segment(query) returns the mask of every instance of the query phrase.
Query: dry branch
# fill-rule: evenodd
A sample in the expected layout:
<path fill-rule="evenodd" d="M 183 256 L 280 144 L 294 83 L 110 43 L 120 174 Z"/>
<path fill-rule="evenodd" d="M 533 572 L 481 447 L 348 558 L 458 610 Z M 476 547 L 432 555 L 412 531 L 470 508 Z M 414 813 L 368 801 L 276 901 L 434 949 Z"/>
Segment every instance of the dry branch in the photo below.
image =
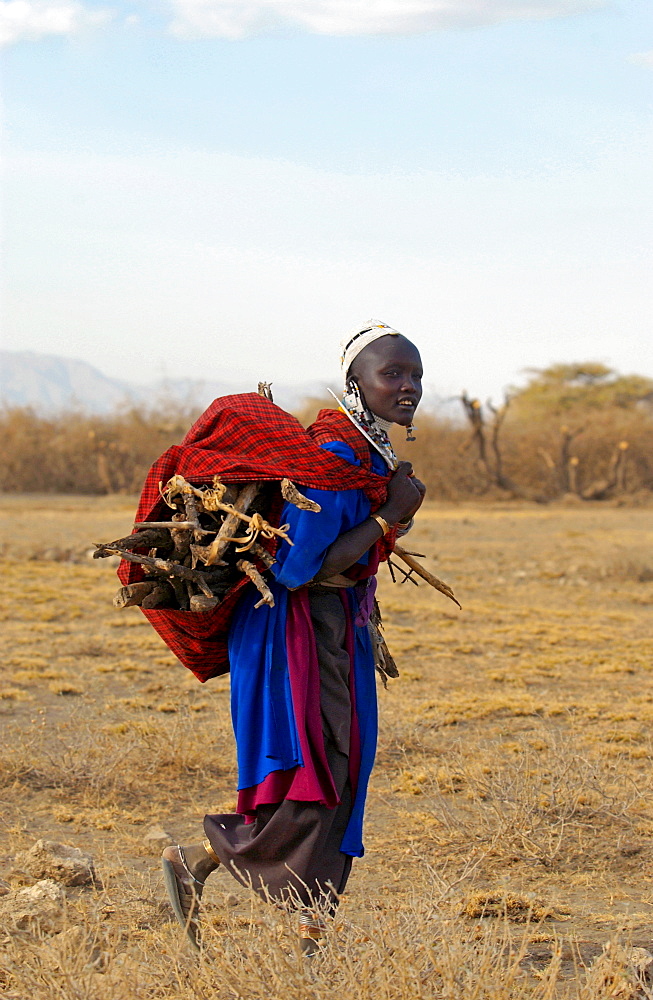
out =
<path fill-rule="evenodd" d="M 372 645 L 375 667 L 385 688 L 387 688 L 387 678 L 398 678 L 399 672 L 397 666 L 383 638 L 383 622 L 378 602 L 375 598 L 368 623 L 368 629 Z"/>
<path fill-rule="evenodd" d="M 152 592 L 157 589 L 157 581 L 143 581 L 122 587 L 117 593 L 113 599 L 113 605 L 118 608 L 141 605 L 143 600 Z"/>
<path fill-rule="evenodd" d="M 148 579 L 121 589 L 114 602 L 117 607 L 140 606 L 144 608 L 167 607 L 196 612 L 206 611 L 216 606 L 243 573 L 251 580 L 263 596 L 261 603 L 274 604 L 272 593 L 252 560 L 266 571 L 275 563 L 275 558 L 258 540 L 279 537 L 292 542 L 287 533 L 287 526 L 276 527 L 265 519 L 260 510 L 267 496 L 259 482 L 224 485 L 216 476 L 210 485 L 197 488 L 180 475 L 175 475 L 164 485 L 160 484 L 161 496 L 171 509 L 170 521 L 136 522 L 134 534 L 109 543 L 96 545 L 95 557 L 99 558 L 117 554 L 127 561 L 144 566 Z M 300 493 L 292 484 L 284 482 L 284 491 L 297 505 L 310 509 L 320 509 Z M 241 560 L 237 556 L 248 551 L 249 559 Z M 244 527 L 246 531 L 239 537 L 234 534 Z M 148 550 L 145 555 L 133 549 Z"/>
<path fill-rule="evenodd" d="M 577 477 L 579 462 L 579 458 L 576 456 L 570 456 L 567 465 L 567 475 L 568 491 L 566 492 L 577 494 L 578 492 L 578 475 Z"/>
<path fill-rule="evenodd" d="M 577 479 L 576 474 L 578 463 L 578 459 L 571 454 L 571 447 L 573 440 L 583 432 L 584 428 L 580 427 L 572 429 L 564 425 L 560 429 L 561 434 L 560 457 L 560 470 L 561 482 L 563 493 L 577 493 Z"/>
<path fill-rule="evenodd" d="M 169 532 L 153 527 L 146 530 L 136 532 L 129 536 L 104 544 L 99 544 L 93 554 L 94 559 L 107 557 L 110 553 L 104 550 L 110 547 L 131 550 L 138 548 L 171 548 L 173 543 Z"/>
<path fill-rule="evenodd" d="M 477 399 L 468 397 L 466 391 L 463 391 L 460 398 L 471 426 L 471 435 L 467 442 L 460 448 L 461 452 L 467 451 L 475 441 L 479 452 L 479 463 L 485 472 L 489 473 L 485 438 L 484 419 L 481 402 Z"/>
<path fill-rule="evenodd" d="M 177 521 L 172 520 L 170 521 L 157 521 L 135 522 L 133 526 L 137 529 L 142 529 L 151 526 L 151 527 L 171 530 L 176 529 L 189 531 L 195 529 L 195 522 L 185 520 Z"/>
<path fill-rule="evenodd" d="M 273 607 L 275 603 L 274 598 L 264 579 L 252 563 L 241 558 L 236 564 L 239 570 L 247 575 L 257 588 L 262 595 L 261 600 L 254 606 L 257 608 L 264 604 Z"/>
<path fill-rule="evenodd" d="M 626 462 L 629 445 L 628 441 L 620 441 L 613 451 L 606 478 L 594 482 L 587 488 L 580 493 L 583 500 L 600 500 L 604 498 L 615 490 L 622 491 L 624 487 Z"/>
<path fill-rule="evenodd" d="M 317 512 L 321 512 L 321 506 L 316 502 L 304 496 L 288 478 L 281 480 L 281 492 L 284 499 L 301 509 Z"/>
<path fill-rule="evenodd" d="M 427 570 L 416 560 L 412 554 L 408 552 L 399 545 L 395 543 L 393 552 L 409 566 L 412 572 L 417 575 L 435 589 L 451 600 L 460 608 L 462 608 L 449 585 L 433 575 Z"/>
<path fill-rule="evenodd" d="M 219 604 L 220 599 L 217 595 L 210 598 L 203 595 L 194 595 L 190 597 L 189 605 L 192 612 L 201 612 L 211 610 Z"/>
<path fill-rule="evenodd" d="M 249 550 L 249 554 L 262 563 L 268 569 L 275 564 L 276 560 L 265 548 L 258 543 L 253 543 Z"/>
<path fill-rule="evenodd" d="M 188 580 L 194 582 L 207 597 L 213 596 L 203 574 L 198 571 L 163 558 L 145 556 L 109 546 L 103 546 L 111 555 L 115 554 L 121 556 L 124 560 L 140 564 L 152 573 L 173 579 Z"/>
<path fill-rule="evenodd" d="M 141 601 L 141 607 L 148 609 L 152 609 L 164 605 L 170 604 L 174 598 L 175 594 L 174 588 L 167 581 L 160 581 L 156 587 Z"/>
<path fill-rule="evenodd" d="M 510 403 L 510 397 L 506 395 L 502 407 L 495 407 L 489 400 L 486 407 L 492 415 L 492 421 L 489 426 L 490 434 L 490 444 L 493 460 L 489 461 L 486 437 L 486 423 L 481 404 L 478 399 L 470 399 L 464 391 L 460 398 L 471 426 L 471 436 L 461 450 L 466 450 L 476 441 L 479 457 L 479 465 L 484 474 L 488 485 L 493 484 L 516 497 L 540 503 L 547 503 L 547 498 L 540 494 L 534 494 L 519 485 L 506 475 L 503 464 L 503 457 L 500 442 L 500 434 Z"/>
<path fill-rule="evenodd" d="M 241 490 L 224 520 L 211 547 L 209 557 L 206 561 L 206 565 L 213 565 L 221 560 L 229 544 L 229 538 L 238 527 L 238 519 L 252 504 L 259 490 L 259 484 L 255 482 L 247 485 Z"/>

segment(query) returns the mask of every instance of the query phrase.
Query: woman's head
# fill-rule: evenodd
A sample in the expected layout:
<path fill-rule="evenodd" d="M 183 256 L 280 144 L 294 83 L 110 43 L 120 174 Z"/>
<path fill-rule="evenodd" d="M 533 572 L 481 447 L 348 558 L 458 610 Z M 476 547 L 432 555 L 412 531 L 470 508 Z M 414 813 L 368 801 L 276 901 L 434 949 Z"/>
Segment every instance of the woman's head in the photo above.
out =
<path fill-rule="evenodd" d="M 371 337 L 372 330 L 360 336 L 359 341 L 365 336 L 367 341 L 349 363 L 345 380 L 353 379 L 357 384 L 364 398 L 365 405 L 378 417 L 405 426 L 410 425 L 422 395 L 422 379 L 423 371 L 419 351 L 407 338 L 395 331 L 383 333 L 391 328 L 378 323 L 372 328 L 377 337 Z"/>

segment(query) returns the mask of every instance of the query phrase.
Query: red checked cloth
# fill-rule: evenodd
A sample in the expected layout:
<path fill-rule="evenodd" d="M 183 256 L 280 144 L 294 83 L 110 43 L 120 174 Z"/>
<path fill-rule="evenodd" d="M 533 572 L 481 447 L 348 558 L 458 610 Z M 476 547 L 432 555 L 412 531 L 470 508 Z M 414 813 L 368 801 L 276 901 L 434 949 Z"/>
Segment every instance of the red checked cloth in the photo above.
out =
<path fill-rule="evenodd" d="M 344 415 L 333 410 L 322 410 L 308 432 L 292 415 L 255 393 L 226 396 L 216 399 L 194 424 L 180 445 L 171 447 L 152 466 L 146 478 L 136 516 L 136 522 L 169 519 L 171 512 L 159 495 L 159 485 L 177 474 L 196 484 L 211 481 L 216 474 L 222 482 L 273 481 L 288 478 L 299 486 L 328 490 L 363 489 L 374 511 L 384 502 L 389 478 L 371 472 L 369 450 L 366 442 Z M 203 682 L 228 671 L 227 637 L 232 614 L 248 578 L 242 577 L 215 608 L 202 613 L 164 609 L 141 609 L 151 624 L 177 657 Z M 350 445 L 364 466 L 359 468 L 321 448 L 319 444 L 339 439 Z M 139 565 L 122 561 L 117 572 L 124 586 L 142 579 L 144 570 Z"/>
<path fill-rule="evenodd" d="M 309 434 L 315 442 L 321 445 L 336 440 L 342 441 L 352 448 L 363 469 L 371 471 L 370 447 L 363 435 L 358 431 L 350 419 L 344 415 L 341 411 L 333 409 L 323 409 L 318 412 L 316 420 L 308 429 Z M 398 527 L 394 527 L 376 543 L 378 554 L 381 561 L 385 561 L 392 552 L 397 539 Z M 376 510 L 383 500 L 378 503 L 368 494 L 372 504 L 372 511 Z"/>

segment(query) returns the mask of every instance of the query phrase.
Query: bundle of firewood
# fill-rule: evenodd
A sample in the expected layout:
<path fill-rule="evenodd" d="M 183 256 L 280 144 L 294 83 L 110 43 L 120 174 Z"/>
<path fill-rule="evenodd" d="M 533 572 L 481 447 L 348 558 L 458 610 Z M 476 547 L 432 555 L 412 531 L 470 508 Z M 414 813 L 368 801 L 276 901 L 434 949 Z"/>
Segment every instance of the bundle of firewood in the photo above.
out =
<path fill-rule="evenodd" d="M 274 558 L 262 542 L 276 537 L 292 544 L 287 525 L 276 527 L 263 516 L 270 510 L 274 490 L 280 487 L 283 498 L 301 508 L 319 512 L 319 505 L 303 496 L 288 479 L 275 483 L 223 484 L 215 476 L 211 484 L 195 487 L 181 475 L 175 475 L 164 485 L 160 484 L 161 496 L 173 513 L 168 521 L 136 522 L 134 533 L 109 543 L 96 545 L 94 559 L 115 555 L 144 567 L 145 579 L 121 588 L 112 602 L 119 608 L 137 605 L 145 609 L 166 608 L 195 612 L 205 611 L 215 607 L 241 576 L 246 575 L 262 594 L 258 605 L 274 606 L 274 598 L 262 574 L 274 564 Z"/>

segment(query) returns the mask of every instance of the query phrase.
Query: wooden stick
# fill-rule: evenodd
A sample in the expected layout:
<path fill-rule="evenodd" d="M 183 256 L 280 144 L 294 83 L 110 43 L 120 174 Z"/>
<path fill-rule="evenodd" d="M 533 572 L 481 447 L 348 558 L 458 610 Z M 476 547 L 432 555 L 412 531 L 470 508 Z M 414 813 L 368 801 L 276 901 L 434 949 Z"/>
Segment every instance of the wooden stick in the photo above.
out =
<path fill-rule="evenodd" d="M 210 598 L 203 595 L 193 595 L 190 599 L 190 612 L 201 612 L 210 610 L 218 605 L 220 601 L 220 599 L 217 595 Z"/>
<path fill-rule="evenodd" d="M 203 574 L 198 571 L 171 561 L 156 557 L 150 557 L 126 551 L 121 549 L 108 547 L 112 549 L 110 554 L 116 554 L 127 561 L 137 563 L 153 572 L 169 577 L 195 582 L 201 591 L 208 597 L 212 598 L 213 594 Z"/>
<path fill-rule="evenodd" d="M 399 545 L 395 543 L 394 550 L 394 554 L 401 558 L 411 569 L 416 574 L 431 586 L 453 601 L 460 609 L 462 607 L 455 596 L 452 589 L 448 585 L 425 569 L 417 560 Z"/>
<path fill-rule="evenodd" d="M 246 560 L 242 559 L 236 563 L 238 569 L 249 577 L 262 595 L 261 600 L 254 606 L 257 608 L 264 604 L 274 608 L 275 603 L 272 593 L 261 575 L 252 563 Z"/>
<path fill-rule="evenodd" d="M 249 554 L 264 564 L 268 568 L 275 564 L 276 560 L 263 546 L 258 543 L 253 543 L 249 550 Z"/>
<path fill-rule="evenodd" d="M 194 524 L 193 537 L 197 542 L 201 538 L 204 532 L 200 525 L 196 499 L 192 492 L 183 492 L 183 500 L 187 521 Z"/>
<path fill-rule="evenodd" d="M 316 512 L 320 512 L 321 508 L 320 504 L 306 497 L 299 491 L 291 480 L 284 478 L 280 484 L 281 492 L 284 499 L 301 509 Z"/>
<path fill-rule="evenodd" d="M 186 520 L 177 521 L 172 521 L 162 522 L 134 522 L 134 528 L 139 529 L 150 527 L 162 529 L 168 529 L 172 534 L 175 530 L 180 532 L 185 531 L 193 531 L 197 539 L 203 538 L 207 536 L 215 534 L 215 530 L 207 530 L 195 524 L 195 522 Z"/>
<path fill-rule="evenodd" d="M 194 530 L 196 526 L 195 522 L 189 521 L 162 521 L 158 522 L 150 521 L 144 522 L 135 522 L 134 527 L 138 529 L 149 528 L 161 528 L 187 530 Z"/>
<path fill-rule="evenodd" d="M 173 562 L 185 563 L 184 562 L 190 551 L 190 532 L 183 530 L 178 530 L 172 529 L 171 534 L 174 544 L 174 548 L 170 556 Z"/>
<path fill-rule="evenodd" d="M 174 596 L 174 589 L 170 584 L 165 581 L 159 581 L 155 589 L 142 600 L 141 608 L 152 609 L 164 604 L 172 604 Z"/>
<path fill-rule="evenodd" d="M 169 576 L 169 582 L 173 589 L 175 600 L 179 609 L 185 611 L 189 610 L 189 600 L 186 588 L 185 581 L 175 576 Z"/>
<path fill-rule="evenodd" d="M 113 605 L 117 608 L 121 609 L 127 607 L 141 605 L 144 598 L 157 589 L 158 581 L 144 581 L 121 587 L 113 599 Z"/>
<path fill-rule="evenodd" d="M 254 482 L 246 485 L 240 492 L 231 509 L 227 514 L 214 540 L 211 544 L 205 560 L 206 565 L 213 565 L 219 562 L 230 543 L 229 538 L 237 528 L 239 518 L 244 516 L 244 512 L 249 508 L 259 491 L 260 483 Z"/>
<path fill-rule="evenodd" d="M 172 544 L 171 538 L 168 532 L 155 527 L 147 530 L 139 531 L 133 534 L 106 544 L 97 544 L 96 550 L 93 554 L 94 559 L 107 557 L 110 554 L 104 551 L 107 546 L 112 547 L 117 547 L 131 550 L 138 547 L 147 548 L 170 548 Z"/>

